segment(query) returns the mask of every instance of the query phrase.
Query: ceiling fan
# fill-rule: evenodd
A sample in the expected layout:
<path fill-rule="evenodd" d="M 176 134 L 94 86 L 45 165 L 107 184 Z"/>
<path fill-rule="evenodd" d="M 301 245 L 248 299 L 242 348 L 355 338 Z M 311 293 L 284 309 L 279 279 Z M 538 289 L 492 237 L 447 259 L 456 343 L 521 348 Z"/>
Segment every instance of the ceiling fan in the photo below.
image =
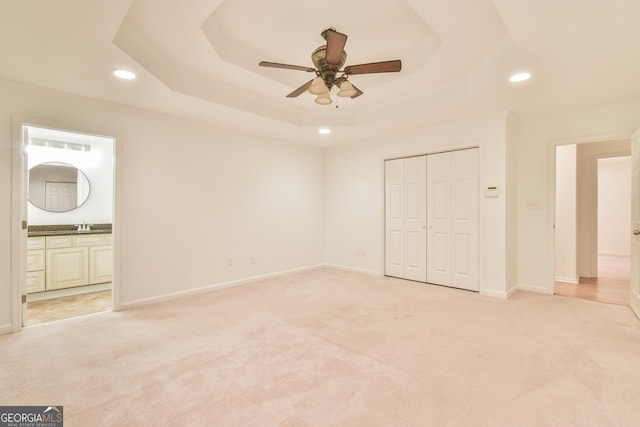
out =
<path fill-rule="evenodd" d="M 356 98 L 364 93 L 353 85 L 347 80 L 351 75 L 376 73 L 397 72 L 401 71 L 401 60 L 393 60 L 353 65 L 341 69 L 346 62 L 347 54 L 344 48 L 348 36 L 338 32 L 333 28 L 329 28 L 320 34 L 326 40 L 326 44 L 315 49 L 311 56 L 315 68 L 263 61 L 259 62 L 258 66 L 297 70 L 315 73 L 316 77 L 287 95 L 287 97 L 296 97 L 308 90 L 312 94 L 317 95 L 315 102 L 319 104 L 327 105 L 333 102 L 328 92 L 336 85 L 339 89 L 338 96 Z"/>

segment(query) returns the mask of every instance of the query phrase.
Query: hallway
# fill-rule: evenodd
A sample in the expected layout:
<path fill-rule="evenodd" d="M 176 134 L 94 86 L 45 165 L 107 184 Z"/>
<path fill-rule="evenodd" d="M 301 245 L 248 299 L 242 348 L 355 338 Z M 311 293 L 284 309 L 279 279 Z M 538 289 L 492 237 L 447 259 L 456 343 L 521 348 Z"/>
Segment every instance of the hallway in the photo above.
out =
<path fill-rule="evenodd" d="M 599 277 L 595 278 L 587 278 L 581 277 L 579 284 L 575 284 L 560 282 L 555 282 L 555 295 L 563 296 L 619 305 L 630 306 L 630 257 L 610 256 L 602 255 L 598 257 L 598 271 Z"/>

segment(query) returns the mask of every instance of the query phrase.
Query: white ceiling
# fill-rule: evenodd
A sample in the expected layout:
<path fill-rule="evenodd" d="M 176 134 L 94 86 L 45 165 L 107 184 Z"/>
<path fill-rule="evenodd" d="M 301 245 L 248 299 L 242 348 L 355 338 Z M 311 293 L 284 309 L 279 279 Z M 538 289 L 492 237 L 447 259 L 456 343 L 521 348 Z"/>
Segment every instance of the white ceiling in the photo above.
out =
<path fill-rule="evenodd" d="M 0 1 L 0 77 L 80 95 L 246 129 L 254 132 L 309 145 L 332 146 L 401 133 L 440 122 L 499 111 L 511 111 L 524 119 L 640 99 L 640 0 L 364 0 L 308 2 L 297 0 L 91 0 Z M 352 76 L 350 80 L 365 93 L 357 99 L 339 99 L 338 106 L 318 106 L 307 92 L 294 100 L 284 96 L 313 77 L 301 71 L 257 67 L 260 60 L 312 67 L 310 53 L 324 42 L 319 33 L 330 26 L 347 35 L 347 65 L 401 58 L 404 67 L 400 73 Z M 110 71 L 121 66 L 139 74 L 135 81 L 115 80 Z M 535 76 L 526 83 L 510 84 L 508 75 L 526 68 Z M 321 137 L 316 131 L 319 126 L 331 126 L 333 134 Z"/>

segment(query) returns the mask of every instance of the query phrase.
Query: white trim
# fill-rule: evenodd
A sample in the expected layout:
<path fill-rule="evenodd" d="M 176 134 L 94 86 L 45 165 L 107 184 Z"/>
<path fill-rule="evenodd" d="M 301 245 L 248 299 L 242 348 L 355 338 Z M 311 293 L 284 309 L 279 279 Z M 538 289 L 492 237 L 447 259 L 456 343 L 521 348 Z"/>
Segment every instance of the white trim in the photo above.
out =
<path fill-rule="evenodd" d="M 480 295 L 496 298 L 503 299 L 508 299 L 512 292 L 510 291 L 515 288 L 510 288 L 509 292 L 505 291 L 487 290 L 480 292 Z"/>
<path fill-rule="evenodd" d="M 27 230 L 22 230 L 21 221 L 27 220 L 26 205 L 26 160 L 22 143 L 22 128 L 25 120 L 19 117 L 12 116 L 11 139 L 11 166 L 12 170 L 11 177 L 11 220 L 10 224 L 11 244 L 11 264 L 10 268 L 11 286 L 10 290 L 11 320 L 11 326 L 9 332 L 19 332 L 22 327 L 22 315 L 23 305 L 21 301 L 26 279 Z"/>
<path fill-rule="evenodd" d="M 379 271 L 359 268 L 336 264 L 326 263 L 324 267 L 340 270 L 359 273 L 377 277 L 382 277 L 383 273 Z"/>
<path fill-rule="evenodd" d="M 560 282 L 574 284 L 578 284 L 579 282 L 579 278 L 577 277 L 571 277 L 559 276 L 555 276 L 555 280 L 556 282 Z"/>
<path fill-rule="evenodd" d="M 523 291 L 536 293 L 549 295 L 553 295 L 554 294 L 554 290 L 552 287 L 551 289 L 538 286 L 529 285 L 525 284 L 519 284 L 518 286 L 518 290 Z"/>
<path fill-rule="evenodd" d="M 549 140 L 554 147 L 560 145 L 571 145 L 575 144 L 578 145 L 584 143 L 592 143 L 609 142 L 625 140 L 631 138 L 632 134 L 625 130 L 606 133 L 597 133 L 568 138 L 555 138 Z"/>
<path fill-rule="evenodd" d="M 13 332 L 18 332 L 13 330 L 13 327 L 11 323 L 8 324 L 0 325 L 0 335 L 4 335 L 9 334 Z"/>
<path fill-rule="evenodd" d="M 121 293 L 120 280 L 121 265 L 120 261 L 120 231 L 119 226 L 121 218 L 120 188 L 123 186 L 123 182 L 121 169 L 122 149 L 122 138 L 116 134 L 112 134 L 113 148 L 112 158 L 113 178 L 113 188 L 112 235 L 113 259 L 112 257 L 113 266 L 111 287 L 112 293 L 112 311 L 119 311 L 120 307 L 120 297 Z"/>
<path fill-rule="evenodd" d="M 324 264 L 318 264 L 279 272 L 245 278 L 206 286 L 152 297 L 135 300 L 130 302 L 120 303 L 119 308 L 122 310 L 144 306 L 151 304 L 168 301 L 185 297 L 209 292 L 251 283 L 262 280 L 283 276 L 289 274 L 320 269 L 326 267 Z"/>
<path fill-rule="evenodd" d="M 598 256 L 608 256 L 612 257 L 629 258 L 631 257 L 631 253 L 609 252 L 604 251 L 602 252 L 598 252 Z"/>
<path fill-rule="evenodd" d="M 516 285 L 513 286 L 504 292 L 502 291 L 490 290 L 484 291 L 480 291 L 479 294 L 485 296 L 493 298 L 506 299 L 510 298 L 514 294 L 519 290 L 519 287 Z"/>

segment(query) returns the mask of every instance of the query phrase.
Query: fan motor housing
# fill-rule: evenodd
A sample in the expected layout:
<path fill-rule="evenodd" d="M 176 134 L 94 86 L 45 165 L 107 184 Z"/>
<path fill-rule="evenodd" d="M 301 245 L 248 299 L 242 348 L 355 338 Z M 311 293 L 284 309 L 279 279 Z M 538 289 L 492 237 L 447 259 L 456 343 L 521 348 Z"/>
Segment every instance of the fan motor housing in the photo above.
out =
<path fill-rule="evenodd" d="M 329 65 L 326 61 L 326 45 L 322 45 L 313 51 L 311 58 L 313 63 L 318 71 L 320 76 L 323 80 L 328 88 L 331 89 L 335 81 L 335 76 L 346 61 L 347 55 L 346 51 L 343 50 L 341 54 L 339 63 L 334 65 Z"/>

